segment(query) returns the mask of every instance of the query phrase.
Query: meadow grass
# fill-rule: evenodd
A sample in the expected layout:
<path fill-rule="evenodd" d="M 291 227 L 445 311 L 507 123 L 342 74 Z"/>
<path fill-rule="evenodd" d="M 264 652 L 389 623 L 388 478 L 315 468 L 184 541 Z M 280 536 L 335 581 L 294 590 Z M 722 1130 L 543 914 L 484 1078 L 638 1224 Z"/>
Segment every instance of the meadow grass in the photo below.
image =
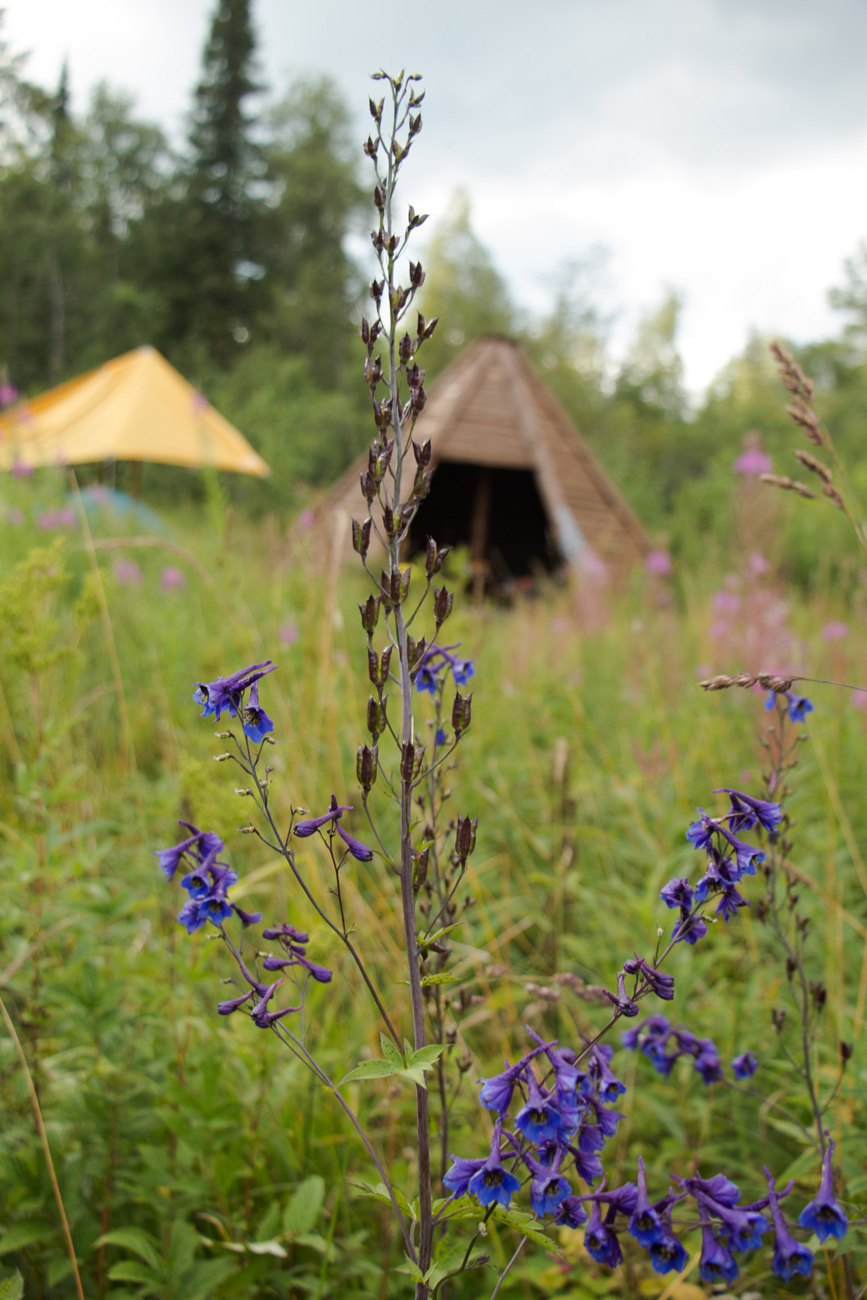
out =
<path fill-rule="evenodd" d="M 385 1211 L 353 1186 L 370 1175 L 334 1104 L 245 1019 L 215 1015 L 227 964 L 205 931 L 188 938 L 174 920 L 182 897 L 164 882 L 151 852 L 174 841 L 178 816 L 225 836 L 244 905 L 311 930 L 310 956 L 335 968 L 334 983 L 309 999 L 319 1057 L 336 1076 L 378 1050 L 378 1030 L 357 975 L 266 847 L 236 831 L 250 816 L 215 737 L 191 698 L 193 684 L 268 657 L 280 664 L 267 687 L 276 729 L 274 804 L 283 819 L 294 804 L 321 813 L 332 793 L 356 804 L 355 747 L 365 739 L 366 657 L 356 606 L 369 590 L 358 573 L 317 568 L 307 540 L 271 517 L 260 526 L 178 511 L 148 546 L 116 544 L 142 530 L 96 514 L 57 535 L 34 525 L 61 488 L 47 475 L 9 486 L 0 536 L 3 548 L 0 848 L 5 893 L 0 932 L 0 988 L 29 1059 L 89 1296 L 401 1296 L 407 1287 Z M 470 1054 L 450 1150 L 476 1155 L 480 1120 L 475 1081 L 524 1051 L 524 1022 L 567 1042 L 604 1021 L 603 1009 L 553 980 L 558 971 L 609 987 L 625 956 L 653 954 L 657 926 L 670 924 L 658 890 L 673 875 L 697 874 L 695 853 L 683 836 L 696 807 L 723 808 L 713 789 L 727 784 L 760 793 L 762 699 L 745 691 L 706 696 L 696 688 L 698 672 L 779 666 L 735 662 L 713 626 L 712 599 L 725 570 L 709 569 L 595 595 L 554 586 L 509 608 L 463 603 L 444 630 L 477 665 L 472 726 L 451 779 L 453 812 L 480 817 L 467 890 L 476 900 L 451 939 L 461 983 L 450 993 L 460 1049 Z M 865 808 L 861 787 L 866 720 L 848 693 L 821 687 L 787 806 L 797 821 L 792 859 L 812 905 L 812 961 L 830 994 L 822 1032 L 828 1045 L 859 1037 L 867 1010 Z M 681 1062 L 669 1080 L 651 1079 L 651 1063 L 619 1049 L 614 1065 L 630 1085 L 612 1164 L 627 1171 L 641 1150 L 656 1185 L 673 1173 L 771 1165 L 782 1179 L 811 1172 L 796 1125 L 767 1103 L 701 1080 Z M 750 1048 L 761 1057 L 761 1090 L 806 1118 L 772 1037 L 770 1009 L 785 1002 L 785 977 L 763 926 L 746 910 L 695 948 L 671 955 L 678 996 L 670 1015 L 716 1041 L 724 1060 Z M 11 1041 L 0 1036 L 3 1130 L 0 1142 L 0 1258 L 21 1269 L 34 1297 L 74 1294 L 27 1092 Z M 511 1274 L 502 1295 L 672 1294 L 643 1265 L 608 1279 L 582 1253 L 579 1234 L 566 1234 L 564 1264 L 537 1252 Z M 345 872 L 348 908 L 387 997 L 401 977 L 397 895 L 378 858 Z M 857 682 L 865 656 L 860 624 L 832 644 L 820 629 L 842 613 L 829 594 L 791 605 L 787 621 L 813 674 Z M 377 1144 L 396 1170 L 414 1163 L 409 1090 L 368 1083 L 351 1087 Z M 841 1111 L 852 1127 L 862 1114 L 862 1066 L 843 1085 Z M 57 546 L 23 593 L 9 578 L 37 547 Z M 57 658 L 33 668 L 20 641 L 28 625 Z M 863 1189 L 863 1158 L 846 1144 L 839 1153 L 851 1188 Z M 324 851 L 311 839 L 303 849 L 324 894 L 329 882 Z M 514 1247 L 492 1227 L 489 1253 L 503 1264 Z M 167 564 L 185 573 L 183 589 L 161 589 Z M 480 1293 L 473 1274 L 450 1291 L 451 1300 Z M 118 561 L 139 564 L 142 581 L 124 580 Z M 386 834 L 392 817 L 383 797 L 377 804 Z M 833 1087 L 833 1070 L 823 1057 L 822 1087 Z"/>

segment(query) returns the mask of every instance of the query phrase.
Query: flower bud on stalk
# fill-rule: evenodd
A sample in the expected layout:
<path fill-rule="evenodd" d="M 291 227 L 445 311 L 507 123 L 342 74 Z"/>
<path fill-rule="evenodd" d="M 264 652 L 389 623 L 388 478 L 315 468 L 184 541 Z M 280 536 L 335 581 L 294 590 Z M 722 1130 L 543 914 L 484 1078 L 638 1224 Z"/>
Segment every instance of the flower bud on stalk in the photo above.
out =
<path fill-rule="evenodd" d="M 453 605 L 454 596 L 444 586 L 439 588 L 434 587 L 434 600 L 433 605 L 437 631 L 451 614 Z"/>
<path fill-rule="evenodd" d="M 375 743 L 371 748 L 366 745 L 358 747 L 356 768 L 358 780 L 366 794 L 376 782 L 378 771 L 378 748 Z"/>
<path fill-rule="evenodd" d="M 451 718 L 456 737 L 457 739 L 470 727 L 471 719 L 472 691 L 465 698 L 460 692 L 456 692 L 453 705 Z"/>
<path fill-rule="evenodd" d="M 360 524 L 356 520 L 352 519 L 352 540 L 353 548 L 363 559 L 367 555 L 369 548 L 372 521 L 369 517 Z"/>
<path fill-rule="evenodd" d="M 378 622 L 380 605 L 380 598 L 370 595 L 365 603 L 358 606 L 361 616 L 362 625 L 365 631 L 370 636 L 376 628 Z"/>
<path fill-rule="evenodd" d="M 463 865 L 475 849 L 478 818 L 459 817 L 457 819 L 455 843 L 455 853 Z"/>

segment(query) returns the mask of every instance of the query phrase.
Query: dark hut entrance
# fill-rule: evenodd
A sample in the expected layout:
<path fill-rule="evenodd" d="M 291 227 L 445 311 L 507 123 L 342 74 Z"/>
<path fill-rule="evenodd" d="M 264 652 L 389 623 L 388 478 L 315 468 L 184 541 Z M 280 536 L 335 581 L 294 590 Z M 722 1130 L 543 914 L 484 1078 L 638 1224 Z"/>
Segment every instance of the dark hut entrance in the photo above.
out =
<path fill-rule="evenodd" d="M 551 572 L 557 563 L 550 539 L 545 509 L 532 471 L 443 460 L 435 467 L 430 494 L 422 504 L 412 524 L 409 541 L 410 555 L 424 550 L 429 535 L 440 545 L 468 546 L 476 579 L 489 586 L 509 586 L 513 582 Z"/>

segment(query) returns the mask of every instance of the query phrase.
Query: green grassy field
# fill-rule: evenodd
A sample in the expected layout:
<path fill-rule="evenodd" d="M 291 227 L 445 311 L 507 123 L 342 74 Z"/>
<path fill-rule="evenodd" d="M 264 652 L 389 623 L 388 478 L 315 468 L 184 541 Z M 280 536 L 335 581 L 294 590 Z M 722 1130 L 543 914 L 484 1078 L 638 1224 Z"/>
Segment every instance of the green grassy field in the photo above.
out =
<path fill-rule="evenodd" d="M 0 867 L 0 990 L 30 1066 L 89 1297 L 397 1297 L 409 1292 L 386 1209 L 353 1186 L 371 1175 L 334 1102 L 246 1018 L 216 1016 L 227 961 L 204 930 L 189 938 L 174 918 L 184 898 L 164 881 L 151 852 L 174 842 L 179 816 L 224 835 L 245 906 L 311 930 L 310 957 L 334 967 L 334 983 L 309 998 L 317 1053 L 337 1075 L 378 1049 L 378 1032 L 356 974 L 267 848 L 236 831 L 250 817 L 209 725 L 191 699 L 193 684 L 268 657 L 278 661 L 267 694 L 276 727 L 274 804 L 280 812 L 356 800 L 355 749 L 365 738 L 366 654 L 356 606 L 368 588 L 351 569 L 331 574 L 285 521 L 232 522 L 215 493 L 210 514 L 177 513 L 146 547 L 128 543 L 148 530 L 92 512 L 88 531 L 60 479 L 4 483 L 0 640 Z M 764 628 L 754 653 L 795 653 L 811 675 L 864 681 L 864 617 L 825 594 L 783 610 L 774 573 L 750 576 L 747 546 L 721 566 L 636 582 L 621 594 L 553 588 L 508 609 L 462 604 L 446 631 L 476 663 L 473 724 L 450 780 L 454 812 L 480 818 L 467 889 L 477 900 L 452 938 L 460 982 L 451 991 L 459 1049 L 469 1054 L 450 1151 L 478 1155 L 480 1120 L 475 1081 L 526 1050 L 525 1022 L 568 1043 L 603 1020 L 603 1010 L 552 979 L 560 971 L 609 988 L 625 957 L 653 953 L 657 926 L 669 923 L 658 890 L 670 877 L 696 871 L 684 833 L 697 805 L 722 809 L 719 785 L 760 793 L 762 697 L 744 691 L 705 696 L 695 684 L 702 673 L 788 666 L 745 661 L 749 628 Z M 811 963 L 828 988 L 819 1070 L 824 1089 L 833 1087 L 835 1043 L 860 1038 L 867 1004 L 867 870 L 863 759 L 867 718 L 848 693 L 820 686 L 787 807 L 796 821 L 792 859 L 812 914 Z M 731 1169 L 758 1196 L 763 1162 L 813 1195 L 798 1128 L 766 1102 L 702 1080 L 681 1061 L 666 1081 L 645 1060 L 618 1048 L 614 1066 L 629 1085 L 611 1167 L 628 1179 L 639 1151 L 660 1187 L 671 1173 Z M 725 1061 L 750 1048 L 762 1059 L 756 1087 L 806 1118 L 771 1029 L 770 1009 L 786 1004 L 785 975 L 764 926 L 746 910 L 693 949 L 672 953 L 677 996 L 670 1016 L 716 1042 Z M 10 1036 L 0 1032 L 0 1276 L 20 1268 L 32 1297 L 72 1297 L 72 1279 L 24 1075 Z M 510 1274 L 501 1296 L 698 1295 L 696 1271 L 674 1291 L 639 1262 L 608 1278 L 564 1229 L 562 1259 L 537 1250 Z M 398 895 L 377 858 L 345 872 L 348 909 L 397 1017 L 404 1019 Z M 410 1090 L 372 1082 L 352 1092 L 381 1152 L 409 1189 L 415 1152 Z M 863 1124 L 864 1054 L 856 1050 L 832 1125 L 838 1138 Z M 851 1197 L 864 1199 L 863 1144 L 850 1138 L 838 1148 Z M 789 1291 L 764 1273 L 759 1251 L 749 1281 L 760 1294 L 838 1294 L 798 1283 Z M 727 572 L 741 576 L 740 607 L 721 631 L 719 606 Z M 305 855 L 322 892 L 328 884 L 324 854 L 311 839 Z M 43 532 L 38 517 L 67 505 L 75 525 Z M 492 1225 L 490 1256 L 505 1263 L 515 1245 Z M 487 1293 L 474 1274 L 449 1291 L 450 1300 Z M 827 641 L 821 629 L 842 618 L 849 634 Z M 183 574 L 183 586 L 165 587 L 167 566 Z"/>

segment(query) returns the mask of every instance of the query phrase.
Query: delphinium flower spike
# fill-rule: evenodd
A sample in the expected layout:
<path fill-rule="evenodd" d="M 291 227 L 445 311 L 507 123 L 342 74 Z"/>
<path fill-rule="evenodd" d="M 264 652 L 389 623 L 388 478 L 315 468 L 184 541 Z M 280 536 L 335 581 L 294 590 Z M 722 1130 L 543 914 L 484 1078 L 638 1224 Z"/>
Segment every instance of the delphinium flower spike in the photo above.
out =
<path fill-rule="evenodd" d="M 210 683 L 196 682 L 193 700 L 203 705 L 202 717 L 213 716 L 219 721 L 222 710 L 226 709 L 231 717 L 237 716 L 245 690 L 257 683 L 262 677 L 275 670 L 276 666 L 269 660 L 249 666 L 225 677 L 219 678 Z"/>

